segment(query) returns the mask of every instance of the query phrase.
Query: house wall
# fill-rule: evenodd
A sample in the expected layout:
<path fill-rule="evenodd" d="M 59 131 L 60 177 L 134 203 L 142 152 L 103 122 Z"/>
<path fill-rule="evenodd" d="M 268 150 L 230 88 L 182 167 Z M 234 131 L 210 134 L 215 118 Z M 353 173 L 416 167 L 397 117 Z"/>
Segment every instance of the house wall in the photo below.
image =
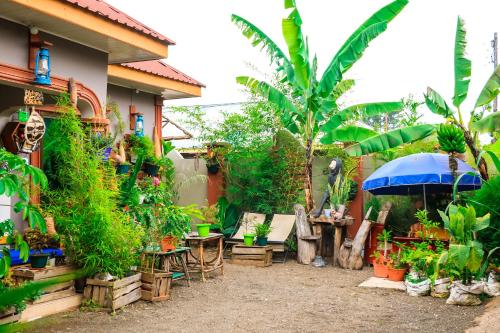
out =
<path fill-rule="evenodd" d="M 108 55 L 104 52 L 96 50 L 44 32 L 40 32 L 41 38 L 54 44 L 50 49 L 52 75 L 68 78 L 72 77 L 94 91 L 98 97 L 103 107 L 104 107 L 106 100 Z M 22 68 L 28 68 L 29 32 L 28 27 L 2 19 L 0 19 L 0 43 L 1 47 L 0 58 L 0 62 L 10 65 Z"/>
<path fill-rule="evenodd" d="M 130 122 L 129 109 L 130 105 L 135 105 L 137 112 L 143 113 L 144 125 L 144 132 L 146 136 L 153 138 L 153 132 L 155 124 L 154 99 L 156 95 L 142 92 L 136 93 L 136 90 L 113 85 L 108 85 L 107 90 L 109 102 L 115 102 L 118 106 L 123 120 L 125 124 L 125 134 L 134 132 L 130 128 Z M 117 125 L 117 120 L 110 116 L 112 131 L 116 131 Z"/>
<path fill-rule="evenodd" d="M 28 40 L 29 32 L 27 27 L 2 19 L 0 19 L 0 43 L 1 47 L 0 58 L 0 62 L 1 62 L 15 66 L 25 68 L 28 66 L 28 46 L 29 48 Z"/>
<path fill-rule="evenodd" d="M 68 78 L 72 77 L 77 81 L 83 84 L 93 91 L 99 99 L 102 107 L 104 108 L 106 103 L 107 77 L 107 73 L 108 57 L 107 53 L 90 48 L 70 41 L 65 39 L 41 32 L 41 39 L 53 43 L 54 46 L 50 48 L 51 62 L 51 70 L 53 75 Z"/>

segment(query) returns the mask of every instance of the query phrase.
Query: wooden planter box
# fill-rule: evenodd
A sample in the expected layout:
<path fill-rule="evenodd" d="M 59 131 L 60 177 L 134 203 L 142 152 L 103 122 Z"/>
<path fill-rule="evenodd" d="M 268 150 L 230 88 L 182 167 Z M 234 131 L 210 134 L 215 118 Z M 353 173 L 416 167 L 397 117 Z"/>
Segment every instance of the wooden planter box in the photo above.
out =
<path fill-rule="evenodd" d="M 27 304 L 26 309 L 20 315 L 19 322 L 26 322 L 58 313 L 77 309 L 81 305 L 82 295 L 75 293 L 74 280 L 53 285 L 43 290 L 43 294 L 37 299 Z M 52 278 L 76 272 L 76 268 L 68 265 L 63 266 L 47 267 L 43 269 L 19 268 L 13 270 L 13 276 L 18 282 L 37 281 L 43 281 Z"/>
<path fill-rule="evenodd" d="M 155 270 L 154 272 L 141 272 L 142 276 L 141 279 L 142 283 L 141 290 L 142 299 L 149 301 L 162 301 L 170 299 L 170 289 L 172 278 L 172 273 L 159 270 Z"/>
<path fill-rule="evenodd" d="M 249 265 L 259 267 L 266 267 L 272 265 L 272 246 L 256 246 L 234 245 L 232 249 L 232 253 L 230 263 L 240 265 Z"/>
<path fill-rule="evenodd" d="M 16 322 L 20 320 L 21 315 L 20 313 L 16 313 L 16 311 L 14 307 L 12 307 L 4 311 L 0 312 L 0 325 L 2 325 Z"/>
<path fill-rule="evenodd" d="M 133 303 L 141 298 L 141 272 L 122 279 L 111 281 L 106 281 L 95 279 L 86 279 L 86 286 L 84 290 L 84 298 L 91 301 L 96 304 L 111 311 L 114 311 L 126 305 Z"/>

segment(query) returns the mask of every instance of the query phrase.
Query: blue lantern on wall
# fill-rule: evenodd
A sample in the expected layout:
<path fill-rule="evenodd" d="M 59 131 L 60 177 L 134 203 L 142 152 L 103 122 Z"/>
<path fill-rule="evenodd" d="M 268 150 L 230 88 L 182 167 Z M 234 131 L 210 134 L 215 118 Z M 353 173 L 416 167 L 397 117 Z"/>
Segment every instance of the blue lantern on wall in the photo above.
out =
<path fill-rule="evenodd" d="M 135 135 L 139 137 L 143 137 L 144 135 L 144 123 L 143 114 L 140 114 L 140 113 L 136 115 L 135 126 Z"/>
<path fill-rule="evenodd" d="M 50 74 L 51 70 L 50 69 L 51 64 L 49 50 L 46 48 L 41 47 L 37 52 L 36 56 L 35 65 L 35 83 L 42 85 L 51 85 Z"/>

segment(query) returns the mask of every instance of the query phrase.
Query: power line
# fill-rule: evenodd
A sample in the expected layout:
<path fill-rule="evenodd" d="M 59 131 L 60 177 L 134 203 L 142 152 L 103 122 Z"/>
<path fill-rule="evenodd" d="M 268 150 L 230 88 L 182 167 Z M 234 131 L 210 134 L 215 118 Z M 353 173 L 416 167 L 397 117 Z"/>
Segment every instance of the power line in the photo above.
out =
<path fill-rule="evenodd" d="M 180 107 L 183 107 L 191 108 L 194 107 L 198 107 L 202 109 L 227 106 L 240 105 L 254 104 L 258 102 L 231 102 L 229 103 L 221 103 L 213 104 L 197 105 L 199 104 L 191 105 L 185 105 Z M 165 106 L 168 108 L 174 106 Z"/>

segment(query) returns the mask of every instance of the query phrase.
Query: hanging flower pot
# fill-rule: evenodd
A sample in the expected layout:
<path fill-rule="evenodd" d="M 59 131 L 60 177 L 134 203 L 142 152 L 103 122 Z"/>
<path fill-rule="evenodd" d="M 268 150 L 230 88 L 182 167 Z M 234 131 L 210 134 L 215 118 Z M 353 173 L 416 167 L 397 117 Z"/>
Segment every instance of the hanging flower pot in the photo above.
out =
<path fill-rule="evenodd" d="M 220 168 L 220 165 L 218 164 L 208 164 L 207 162 L 207 170 L 209 174 L 217 174 Z"/>
<path fill-rule="evenodd" d="M 116 166 L 116 173 L 119 174 L 127 174 L 129 172 L 130 166 L 129 164 L 120 164 Z"/>
<path fill-rule="evenodd" d="M 152 176 L 157 176 L 160 168 L 160 166 L 152 163 L 146 162 L 144 163 L 143 164 L 144 168 L 144 172 L 148 175 L 154 177 Z"/>

